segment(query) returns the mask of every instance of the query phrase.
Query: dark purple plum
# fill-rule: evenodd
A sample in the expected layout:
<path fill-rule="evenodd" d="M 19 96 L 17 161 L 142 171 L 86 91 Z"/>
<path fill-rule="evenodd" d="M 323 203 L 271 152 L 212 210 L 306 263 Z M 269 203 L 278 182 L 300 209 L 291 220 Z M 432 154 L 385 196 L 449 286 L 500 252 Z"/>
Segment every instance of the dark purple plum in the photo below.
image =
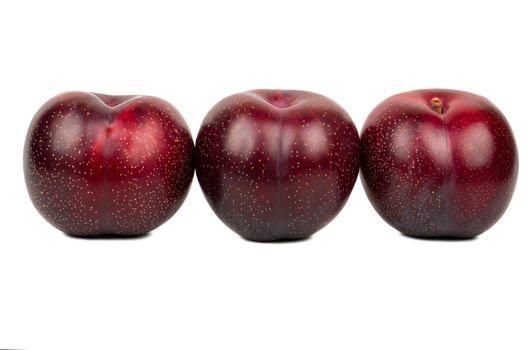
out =
<path fill-rule="evenodd" d="M 518 169 L 517 147 L 510 126 L 501 112 L 486 98 L 462 91 L 433 89 L 413 91 L 396 95 L 385 100 L 372 111 L 364 125 L 361 138 L 362 150 L 361 164 L 362 180 L 368 198 L 382 218 L 405 235 L 424 238 L 472 238 L 489 229 L 503 215 L 510 201 L 516 184 Z"/>
<path fill-rule="evenodd" d="M 142 96 L 112 96 L 80 92 L 67 92 L 59 95 L 46 102 L 36 114 L 29 128 L 24 149 L 24 170 L 27 188 L 35 207 L 51 224 L 70 235 L 83 236 L 118 235 L 127 236 L 142 235 L 156 228 L 170 218 L 179 208 L 187 195 L 193 176 L 193 140 L 185 121 L 177 110 L 167 102 L 154 97 Z"/>
<path fill-rule="evenodd" d="M 343 207 L 351 192 L 357 177 L 359 166 L 359 138 L 356 128 L 346 111 L 333 101 L 321 95 L 303 91 L 256 90 L 228 96 L 214 106 L 204 119 L 196 141 L 196 162 L 197 176 L 205 197 L 216 214 L 227 226 L 246 239 L 257 241 L 293 240 L 307 238 L 331 221 Z"/>

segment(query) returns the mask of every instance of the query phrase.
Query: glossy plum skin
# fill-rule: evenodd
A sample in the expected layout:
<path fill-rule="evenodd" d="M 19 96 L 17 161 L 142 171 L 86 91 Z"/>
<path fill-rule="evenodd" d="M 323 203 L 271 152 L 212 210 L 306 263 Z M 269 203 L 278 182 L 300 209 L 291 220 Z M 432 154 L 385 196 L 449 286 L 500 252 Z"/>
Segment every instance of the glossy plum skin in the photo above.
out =
<path fill-rule="evenodd" d="M 501 112 L 486 98 L 462 91 L 434 89 L 413 91 L 396 95 L 385 100 L 372 111 L 364 125 L 361 136 L 362 151 L 361 170 L 362 182 L 369 200 L 383 219 L 405 235 L 423 238 L 472 238 L 487 230 L 503 215 L 511 199 L 516 184 L 518 169 L 517 147 L 510 126 Z"/>
<path fill-rule="evenodd" d="M 112 96 L 81 92 L 67 92 L 54 97 L 44 104 L 34 117 L 28 130 L 24 152 L 24 170 L 27 189 L 34 205 L 47 221 L 60 230 L 70 235 L 83 237 L 109 235 L 132 236 L 146 234 L 168 220 L 179 208 L 187 195 L 193 176 L 193 140 L 185 121 L 177 110 L 164 100 L 147 96 Z"/>
<path fill-rule="evenodd" d="M 343 207 L 354 186 L 359 168 L 359 138 L 356 128 L 347 113 L 337 104 L 324 96 L 304 91 L 282 90 L 255 90 L 230 96 L 216 104 L 205 117 L 196 141 L 196 166 L 197 176 L 205 197 L 216 214 L 227 226 L 246 239 L 256 241 L 293 240 L 307 238 L 331 221 Z"/>

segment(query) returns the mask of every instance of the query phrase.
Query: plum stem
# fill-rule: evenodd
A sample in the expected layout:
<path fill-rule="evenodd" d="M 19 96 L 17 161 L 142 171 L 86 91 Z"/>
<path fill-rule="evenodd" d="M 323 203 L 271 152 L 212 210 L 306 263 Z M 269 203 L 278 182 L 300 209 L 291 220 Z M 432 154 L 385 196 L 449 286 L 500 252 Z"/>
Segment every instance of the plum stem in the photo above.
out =
<path fill-rule="evenodd" d="M 430 102 L 431 102 L 431 109 L 438 113 L 439 114 L 443 114 L 444 112 L 442 104 L 442 101 L 437 97 L 433 97 Z"/>

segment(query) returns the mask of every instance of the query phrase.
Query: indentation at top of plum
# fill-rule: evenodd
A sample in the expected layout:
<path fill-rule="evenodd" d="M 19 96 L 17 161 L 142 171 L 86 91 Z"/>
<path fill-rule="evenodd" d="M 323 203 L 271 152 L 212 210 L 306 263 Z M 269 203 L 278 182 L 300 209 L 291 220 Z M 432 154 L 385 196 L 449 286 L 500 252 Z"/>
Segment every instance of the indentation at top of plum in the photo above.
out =
<path fill-rule="evenodd" d="M 117 107 L 118 106 L 138 96 L 133 95 L 118 95 L 118 96 L 102 94 L 98 93 L 90 93 L 94 96 L 99 99 L 102 103 L 111 108 Z"/>
<path fill-rule="evenodd" d="M 290 107 L 294 105 L 296 100 L 296 99 L 293 95 L 282 92 L 275 92 L 268 96 L 267 95 L 267 100 L 269 103 L 277 108 L 281 109 L 285 109 Z"/>

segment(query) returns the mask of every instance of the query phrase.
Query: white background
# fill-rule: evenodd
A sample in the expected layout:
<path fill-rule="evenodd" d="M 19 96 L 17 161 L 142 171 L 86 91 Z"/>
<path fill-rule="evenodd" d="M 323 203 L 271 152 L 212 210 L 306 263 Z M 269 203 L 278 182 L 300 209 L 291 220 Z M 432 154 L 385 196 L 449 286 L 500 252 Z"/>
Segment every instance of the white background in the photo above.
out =
<path fill-rule="evenodd" d="M 398 1 L 394 2 L 284 1 L 191 1 L 186 4 L 132 1 L 120 3 L 109 1 L 4 1 L 0 6 L 0 100 L 1 104 L 0 171 L 0 348 L 91 350 L 116 349 L 531 349 L 531 237 L 527 223 L 531 190 L 529 184 L 531 52 L 529 38 L 531 23 L 525 1 Z M 214 103 L 230 94 L 256 88 L 304 89 L 321 93 L 339 102 L 351 115 L 359 129 L 374 106 L 389 95 L 413 89 L 436 87 L 462 89 L 486 96 L 503 111 L 514 129 L 520 153 L 520 175 L 514 198 L 506 214 L 491 230 L 472 241 L 425 241 L 406 238 L 385 224 L 371 207 L 358 180 L 348 203 L 337 219 L 304 243 L 258 244 L 242 240 L 219 221 L 205 201 L 196 180 L 182 209 L 169 221 L 146 238 L 130 240 L 82 240 L 67 237 L 45 222 L 33 207 L 26 192 L 22 169 L 22 151 L 26 130 L 36 110 L 49 98 L 63 91 L 81 90 L 115 94 L 145 94 L 158 96 L 172 102 L 186 118 L 195 137 L 203 117 Z"/>

